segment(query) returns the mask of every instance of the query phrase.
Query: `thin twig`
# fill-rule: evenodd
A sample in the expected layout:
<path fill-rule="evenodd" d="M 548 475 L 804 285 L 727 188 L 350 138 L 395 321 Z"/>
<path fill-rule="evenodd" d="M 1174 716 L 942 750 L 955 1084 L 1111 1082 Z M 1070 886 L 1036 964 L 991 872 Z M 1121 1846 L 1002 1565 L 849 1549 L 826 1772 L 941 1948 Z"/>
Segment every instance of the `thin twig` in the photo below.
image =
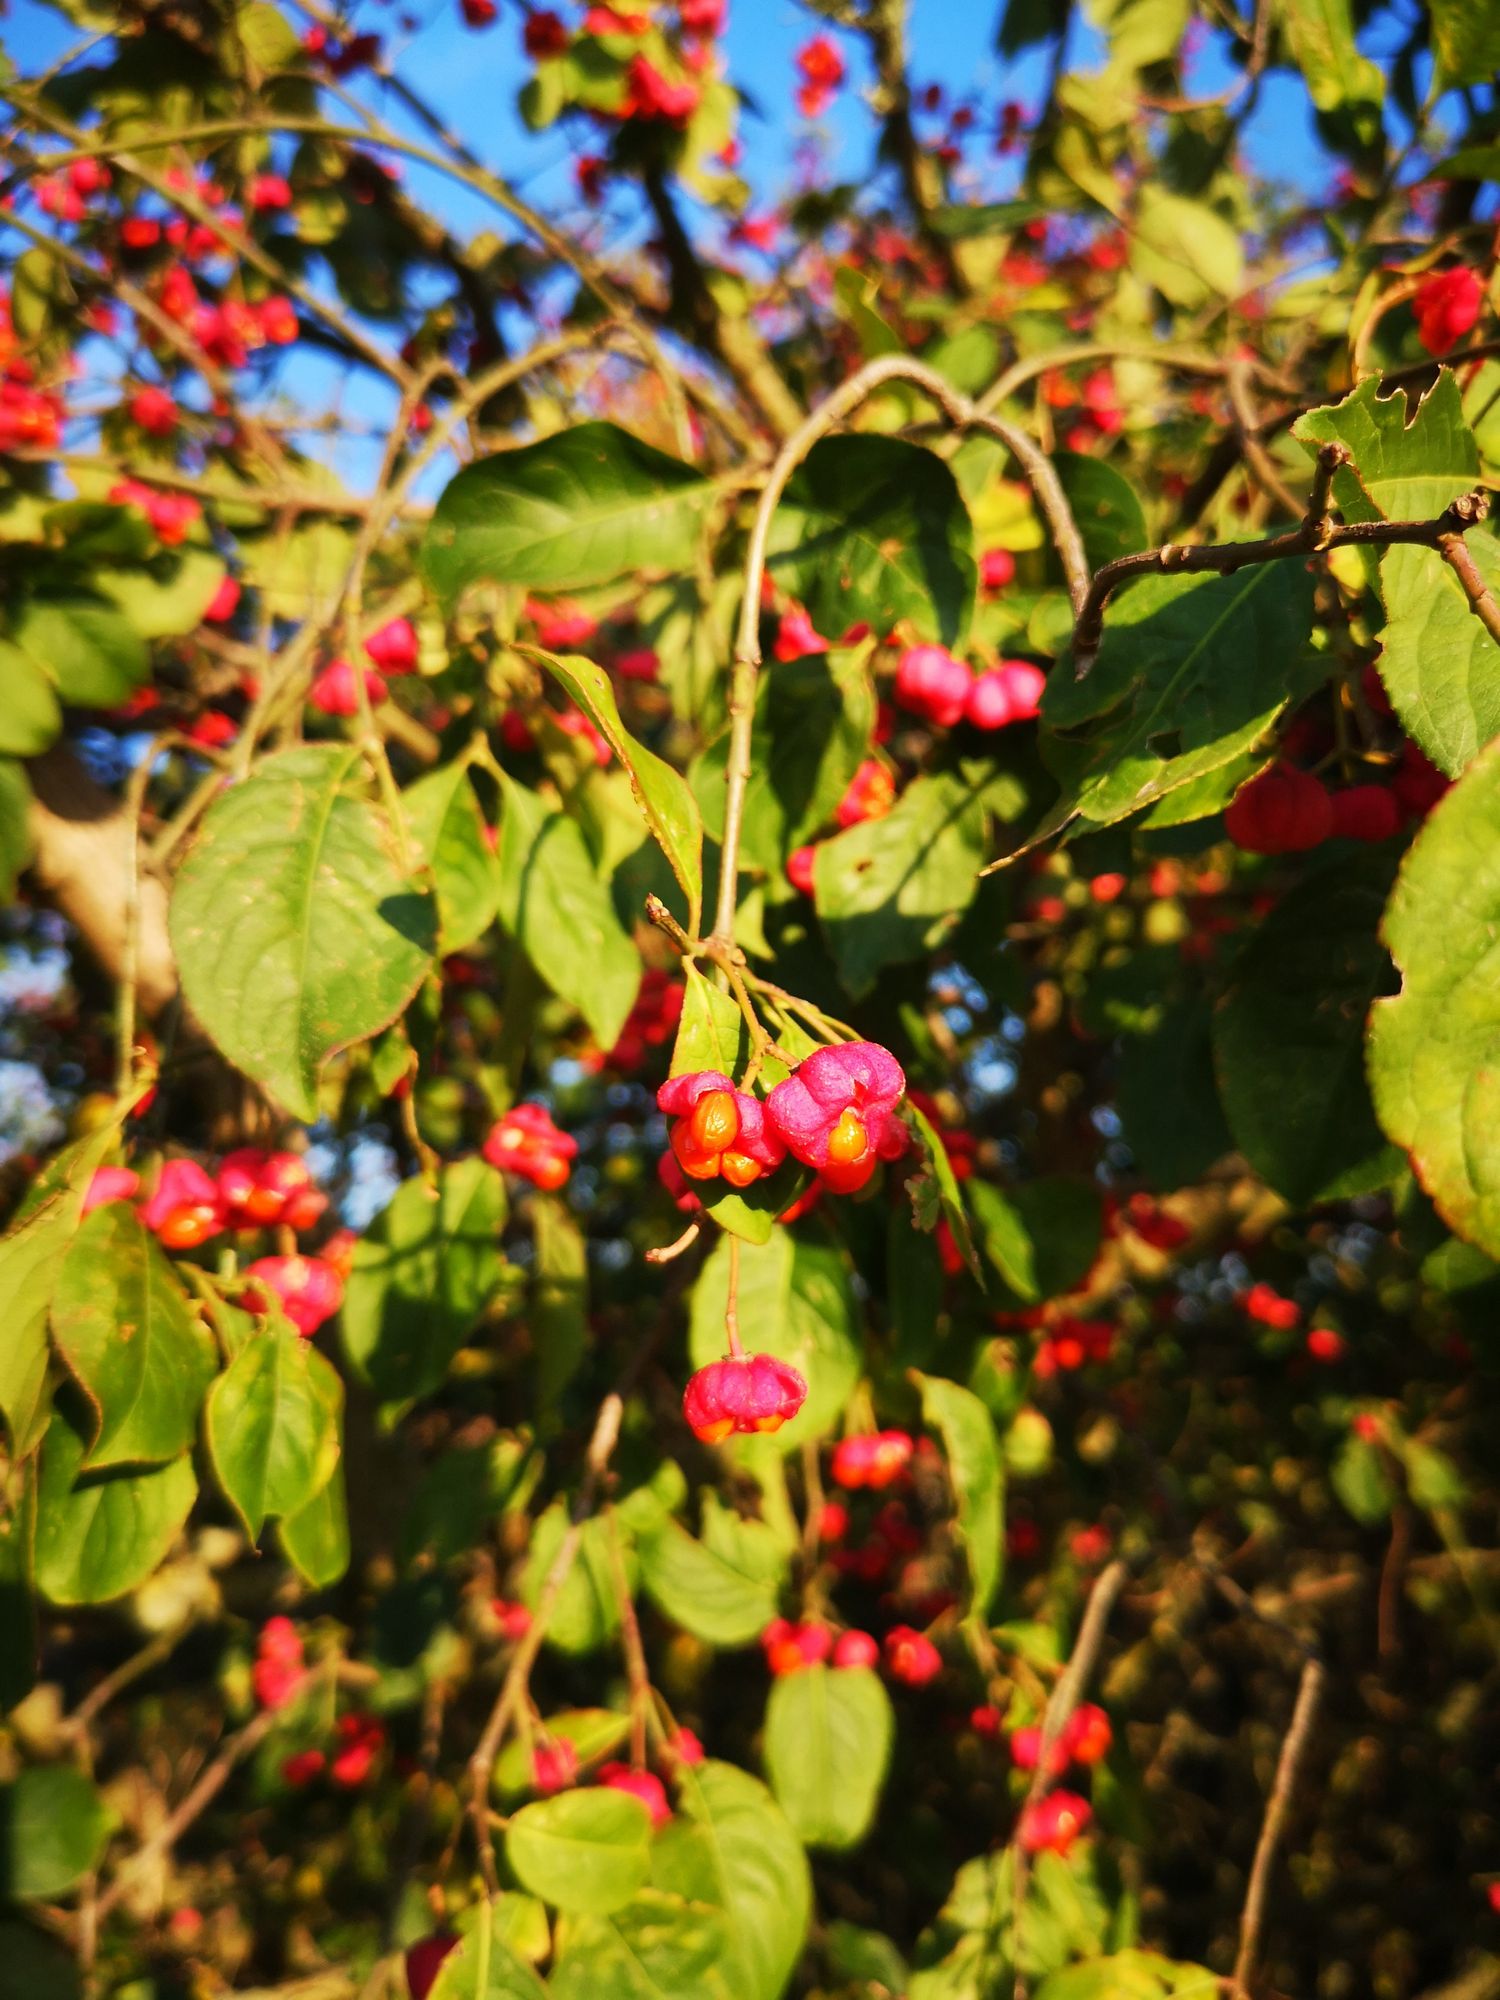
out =
<path fill-rule="evenodd" d="M 1067 1665 L 1052 1691 L 1043 1718 L 1037 1760 L 1011 1840 L 1013 1879 L 1013 1922 L 1017 1968 L 1013 2000 L 1026 2000 L 1026 1982 L 1019 1968 L 1019 1945 L 1029 1872 L 1029 1858 L 1021 1844 L 1020 1831 L 1029 1810 L 1039 1802 L 1051 1782 L 1052 1751 L 1085 1692 L 1098 1661 L 1109 1619 L 1129 1577 L 1128 1565 L 1118 1559 L 1102 1570 L 1092 1589 Z"/>
<path fill-rule="evenodd" d="M 1312 1657 L 1304 1664 L 1291 1723 L 1283 1743 L 1251 1870 L 1250 1883 L 1241 1917 L 1239 1947 L 1231 1981 L 1235 1995 L 1249 1996 L 1278 1846 L 1288 1819 L 1302 1761 L 1309 1742 L 1327 1673 L 1320 1659 Z"/>
<path fill-rule="evenodd" d="M 568 1527 L 543 1580 L 530 1625 L 519 1642 L 468 1766 L 469 1815 L 487 1883 L 496 1879 L 488 1819 L 488 1799 L 494 1765 L 507 1730 L 525 1702 L 530 1676 L 560 1595 L 578 1555 L 584 1526 L 618 1440 L 626 1397 L 656 1345 L 656 1330 L 638 1347 L 615 1387 L 600 1405 L 585 1456 L 585 1468 Z"/>
<path fill-rule="evenodd" d="M 1476 571 L 1466 582 L 1461 563 L 1472 569 L 1472 561 L 1461 539 L 1464 530 L 1486 518 L 1489 498 L 1481 488 L 1457 498 L 1437 519 L 1422 521 L 1373 521 L 1328 528 L 1325 509 L 1311 509 L 1301 527 L 1262 541 L 1196 545 L 1172 544 L 1116 559 L 1097 572 L 1075 622 L 1072 646 L 1076 675 L 1083 679 L 1097 657 L 1103 635 L 1103 613 L 1110 596 L 1120 586 L 1148 574 L 1177 573 L 1232 574 L 1249 565 L 1308 556 L 1341 547 L 1415 545 L 1436 549 L 1453 565 L 1474 610 L 1491 631 L 1494 606 Z M 1448 551 L 1455 542 L 1462 553 L 1457 558 Z"/>
<path fill-rule="evenodd" d="M 631 1723 L 630 1740 L 630 1761 L 635 1769 L 645 1768 L 647 1728 L 652 1714 L 652 1690 L 639 1624 L 631 1590 L 618 1519 L 613 1506 L 607 1503 L 601 1513 L 605 1524 L 611 1581 L 620 1622 L 622 1651 L 626 1668 Z"/>
<path fill-rule="evenodd" d="M 1482 577 L 1461 532 L 1447 532 L 1437 535 L 1436 548 L 1454 573 L 1474 614 L 1493 638 L 1500 644 L 1500 606 Z"/>
<path fill-rule="evenodd" d="M 127 1687 L 166 1660 L 186 1635 L 191 1626 L 184 1625 L 170 1632 L 160 1634 L 98 1682 L 62 1722 L 63 1732 L 77 1739 L 86 1739 L 90 1728 L 105 1706 Z"/>
<path fill-rule="evenodd" d="M 237 1766 L 250 1756 L 280 1720 L 276 1712 L 268 1709 L 257 1715 L 229 1740 L 172 1813 L 141 1846 L 123 1862 L 97 1903 L 96 1918 L 101 1924 L 140 1872 L 169 1852 L 183 1833 L 197 1820 L 217 1796 Z"/>

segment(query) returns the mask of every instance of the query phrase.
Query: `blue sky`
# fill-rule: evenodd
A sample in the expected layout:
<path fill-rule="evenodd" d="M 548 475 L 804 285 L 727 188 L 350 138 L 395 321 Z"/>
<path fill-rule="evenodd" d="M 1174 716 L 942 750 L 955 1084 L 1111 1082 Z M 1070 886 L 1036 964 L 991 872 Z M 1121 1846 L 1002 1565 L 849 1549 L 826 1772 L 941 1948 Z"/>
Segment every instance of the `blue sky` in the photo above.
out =
<path fill-rule="evenodd" d="M 500 0 L 500 19 L 485 32 L 465 29 L 455 0 L 428 0 L 420 12 L 361 0 L 354 17 L 358 28 L 381 31 L 396 66 L 494 169 L 540 208 L 578 213 L 572 190 L 573 137 L 561 128 L 534 136 L 523 127 L 516 110 L 517 93 L 532 69 L 522 50 L 519 0 Z M 740 123 L 745 170 L 762 208 L 790 184 L 796 151 L 809 129 L 793 110 L 794 51 L 824 24 L 793 0 L 729 0 L 728 72 L 753 101 Z M 994 49 L 999 0 L 911 0 L 910 65 L 915 84 L 941 83 L 950 99 L 975 96 L 993 121 L 995 105 L 1009 98 L 1034 108 L 1044 91 L 1045 50 L 1005 64 Z M 1261 172 L 1313 191 L 1327 185 L 1333 164 L 1318 144 L 1304 85 L 1287 71 L 1264 77 L 1258 106 L 1244 133 L 1244 153 Z M 817 131 L 824 150 L 822 178 L 864 185 L 874 170 L 874 126 L 858 92 L 870 78 L 857 37 L 839 36 L 850 63 L 850 81 Z M 2 37 L 24 74 L 77 40 L 76 26 L 36 0 L 21 0 Z M 402 170 L 413 195 L 446 214 L 461 234 L 498 226 L 495 213 L 467 190 L 409 163 Z M 308 403 L 321 403 L 338 387 L 343 364 L 300 352 L 282 367 L 284 387 Z M 1233 78 L 1223 36 L 1209 36 L 1193 63 L 1189 83 L 1197 94 L 1211 93 Z M 996 162 L 987 141 L 975 141 L 972 154 L 982 179 L 963 190 L 970 197 L 1006 193 L 1014 164 Z M 351 403 L 373 432 L 381 429 L 386 403 L 374 384 L 350 382 Z M 1101 46 L 1077 7 L 1069 60 L 1076 69 L 1096 66 Z M 374 78 L 363 77 L 356 87 L 399 129 L 423 138 Z M 606 212 L 604 242 L 640 235 L 639 211 L 628 204 Z M 355 480 L 379 450 L 375 440 L 345 448 L 340 469 Z M 1388 14 L 1364 38 L 1372 54 L 1391 42 Z"/>

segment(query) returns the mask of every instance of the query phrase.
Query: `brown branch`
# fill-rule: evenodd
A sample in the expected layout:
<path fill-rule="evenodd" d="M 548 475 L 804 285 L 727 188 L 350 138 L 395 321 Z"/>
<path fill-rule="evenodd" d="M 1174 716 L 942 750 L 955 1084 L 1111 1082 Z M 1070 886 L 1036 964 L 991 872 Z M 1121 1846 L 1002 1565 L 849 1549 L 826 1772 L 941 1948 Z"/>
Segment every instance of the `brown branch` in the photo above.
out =
<path fill-rule="evenodd" d="M 140 878 L 133 927 L 130 920 L 135 872 L 135 825 L 111 794 L 99 787 L 65 746 L 58 745 L 25 765 L 33 793 L 27 821 L 32 848 L 30 871 L 36 883 L 76 927 L 93 956 L 115 981 L 124 980 L 133 957 L 135 991 L 144 1014 L 153 1018 L 175 997 L 179 985 L 167 927 L 167 891 L 153 875 Z"/>
<path fill-rule="evenodd" d="M 222 1789 L 237 1766 L 250 1756 L 278 1722 L 277 1712 L 268 1709 L 257 1715 L 224 1745 L 222 1750 L 178 1805 L 143 1845 L 125 1860 L 97 1902 L 97 1919 L 101 1924 L 126 1891 L 131 1881 L 153 1862 L 167 1854 L 188 1827 L 199 1818 Z"/>
<path fill-rule="evenodd" d="M 1051 1781 L 1052 1751 L 1083 1696 L 1097 1664 L 1109 1620 L 1130 1574 L 1126 1563 L 1116 1559 L 1101 1572 L 1092 1589 L 1068 1662 L 1048 1701 L 1042 1724 L 1038 1757 L 1011 1840 L 1016 1974 L 1013 2000 L 1026 2000 L 1026 1983 L 1019 1969 L 1019 1941 L 1029 1870 L 1029 1858 L 1020 1844 L 1020 1830 L 1028 1810 L 1040 1801 Z"/>
<path fill-rule="evenodd" d="M 1480 574 L 1461 532 L 1444 532 L 1437 537 L 1436 547 L 1457 578 L 1473 612 L 1496 642 L 1500 644 L 1500 606 Z"/>
<path fill-rule="evenodd" d="M 491 1843 L 488 1800 L 494 1765 L 508 1728 L 522 1708 L 527 1695 L 530 1674 L 545 1638 L 555 1606 L 580 1551 L 583 1529 L 619 1438 L 625 1399 L 656 1346 L 656 1331 L 642 1342 L 599 1409 L 586 1452 L 584 1476 L 573 1505 L 569 1525 L 544 1578 L 530 1626 L 520 1640 L 468 1766 L 468 1815 L 475 1837 L 481 1869 L 493 1891 L 498 1886 Z"/>
<path fill-rule="evenodd" d="M 965 266 L 962 249 L 935 228 L 933 217 L 945 194 L 936 161 L 919 145 L 912 119 L 912 105 L 905 53 L 906 0 L 880 0 L 870 9 L 864 24 L 879 83 L 882 119 L 882 148 L 898 169 L 919 240 L 940 265 L 947 282 L 960 298 L 972 297 L 975 287 Z"/>
<path fill-rule="evenodd" d="M 1193 545 L 1173 544 L 1116 559 L 1096 573 L 1076 620 L 1072 643 L 1076 674 L 1081 680 L 1096 660 L 1103 635 L 1103 614 L 1115 589 L 1146 574 L 1205 573 L 1227 575 L 1249 565 L 1308 556 L 1343 547 L 1417 545 L 1435 549 L 1452 563 L 1476 613 L 1491 631 L 1495 608 L 1461 539 L 1464 530 L 1486 518 L 1489 498 L 1481 488 L 1458 498 L 1437 519 L 1425 521 L 1376 521 L 1329 527 L 1325 492 L 1321 501 L 1315 488 L 1312 506 L 1301 527 L 1262 541 Z M 1470 586 L 1459 563 L 1467 565 L 1478 594 Z M 1462 553 L 1458 559 L 1448 551 L 1454 543 Z"/>
<path fill-rule="evenodd" d="M 694 246 L 679 213 L 662 166 L 649 163 L 642 172 L 644 189 L 658 228 L 670 275 L 673 316 L 704 350 L 720 361 L 778 438 L 788 437 L 800 421 L 801 409 L 772 360 L 766 345 L 747 317 L 736 318 L 721 311 Z"/>
<path fill-rule="evenodd" d="M 761 490 L 747 554 L 729 707 L 731 726 L 726 772 L 726 810 L 714 928 L 708 943 L 731 947 L 737 900 L 738 857 L 745 796 L 750 776 L 753 721 L 761 653 L 759 638 L 760 604 L 772 518 L 792 474 L 815 444 L 877 389 L 893 381 L 908 381 L 929 395 L 957 429 L 984 429 L 1008 445 L 1028 472 L 1067 574 L 1075 614 L 1089 593 L 1089 573 L 1086 555 L 1066 497 L 1049 461 L 1026 435 L 984 411 L 935 370 L 914 357 L 899 354 L 877 357 L 836 387 L 784 442 Z"/>
<path fill-rule="evenodd" d="M 1249 1886 L 1241 1918 L 1239 1946 L 1232 1978 L 1232 1991 L 1238 1996 L 1249 1996 L 1277 1851 L 1289 1815 L 1303 1757 L 1306 1753 L 1327 1675 L 1321 1660 L 1309 1658 L 1303 1668 L 1291 1723 L 1284 1739 L 1251 1870 Z"/>
<path fill-rule="evenodd" d="M 645 1768 L 648 1728 L 652 1710 L 652 1690 L 636 1608 L 632 1597 L 618 1520 L 613 1506 L 607 1503 L 602 1513 L 606 1527 L 611 1584 L 620 1620 L 622 1651 L 626 1667 L 629 1695 L 631 1764 L 638 1769 Z"/>

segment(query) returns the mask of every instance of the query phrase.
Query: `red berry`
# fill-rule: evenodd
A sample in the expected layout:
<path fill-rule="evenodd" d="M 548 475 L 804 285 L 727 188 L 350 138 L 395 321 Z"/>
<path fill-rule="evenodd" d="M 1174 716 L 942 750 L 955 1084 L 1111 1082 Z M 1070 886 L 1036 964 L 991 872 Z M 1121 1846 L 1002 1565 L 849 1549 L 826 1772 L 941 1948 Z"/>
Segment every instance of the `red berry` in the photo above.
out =
<path fill-rule="evenodd" d="M 832 1663 L 835 1668 L 874 1667 L 880 1656 L 880 1648 L 871 1634 L 857 1630 L 850 1630 L 840 1635 L 833 1648 Z"/>
<path fill-rule="evenodd" d="M 1225 829 L 1230 839 L 1244 851 L 1266 855 L 1305 851 L 1321 845 L 1334 831 L 1333 805 L 1328 792 L 1318 779 L 1283 763 L 1269 767 L 1240 790 L 1224 813 Z"/>
<path fill-rule="evenodd" d="M 1069 1791 L 1059 1790 L 1024 1808 L 1019 1825 L 1019 1838 L 1022 1849 L 1031 1854 L 1046 1851 L 1064 1855 L 1090 1823 L 1092 1812 L 1088 1801 Z"/>
<path fill-rule="evenodd" d="M 925 1685 L 934 1679 L 941 1670 L 942 1660 L 937 1648 L 927 1636 L 911 1627 L 902 1625 L 895 1627 L 886 1635 L 883 1648 L 886 1666 L 893 1679 L 914 1687 Z"/>

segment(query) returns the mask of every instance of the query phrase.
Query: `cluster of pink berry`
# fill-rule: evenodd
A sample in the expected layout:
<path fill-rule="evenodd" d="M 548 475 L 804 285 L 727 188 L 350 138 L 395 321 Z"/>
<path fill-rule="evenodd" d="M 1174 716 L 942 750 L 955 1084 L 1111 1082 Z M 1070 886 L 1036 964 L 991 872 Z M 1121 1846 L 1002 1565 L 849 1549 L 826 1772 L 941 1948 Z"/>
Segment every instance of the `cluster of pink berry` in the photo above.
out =
<path fill-rule="evenodd" d="M 909 648 L 901 657 L 893 686 L 896 703 L 938 728 L 948 729 L 965 720 L 981 730 L 992 731 L 1036 719 L 1046 678 L 1040 669 L 1025 661 L 1005 661 L 976 675 L 942 646 L 931 644 Z"/>
<path fill-rule="evenodd" d="M 312 1229 L 325 1215 L 329 1199 L 315 1185 L 306 1164 L 297 1154 L 244 1147 L 225 1156 L 215 1177 L 190 1158 L 163 1160 L 150 1196 L 137 1204 L 142 1220 L 167 1250 L 194 1250 L 221 1233 L 284 1229 L 299 1233 Z M 265 1293 L 273 1294 L 297 1331 L 310 1338 L 339 1308 L 354 1240 L 350 1232 L 338 1231 L 316 1256 L 281 1254 L 258 1257 L 244 1268 L 247 1304 L 265 1311 Z M 84 1213 L 113 1202 L 135 1200 L 141 1189 L 141 1175 L 126 1166 L 98 1168 L 84 1197 Z"/>
<path fill-rule="evenodd" d="M 658 1106 L 674 1119 L 669 1140 L 679 1171 L 700 1183 L 720 1178 L 740 1189 L 775 1171 L 788 1154 L 813 1170 L 832 1193 L 852 1193 L 868 1183 L 880 1161 L 900 1157 L 909 1140 L 896 1111 L 905 1090 L 905 1076 L 893 1055 L 877 1043 L 853 1042 L 815 1050 L 763 1102 L 717 1071 L 688 1072 L 670 1079 L 658 1092 Z M 796 1414 L 806 1396 L 806 1383 L 798 1371 L 774 1357 L 737 1350 L 694 1374 L 684 1395 L 684 1415 L 697 1437 L 714 1444 L 734 1433 L 774 1431 Z"/>
<path fill-rule="evenodd" d="M 302 1789 L 324 1774 L 343 1791 L 356 1789 L 367 1781 L 386 1742 L 385 1726 L 373 1715 L 356 1711 L 339 1716 L 335 1724 L 332 1750 L 308 1743 L 282 1760 L 282 1780 L 295 1789 Z M 308 1675 L 302 1636 L 290 1618 L 278 1615 L 268 1620 L 259 1633 L 250 1675 L 255 1698 L 262 1711 L 276 1713 L 290 1708 L 307 1683 Z"/>
<path fill-rule="evenodd" d="M 513 1107 L 490 1130 L 481 1149 L 484 1158 L 496 1168 L 519 1175 L 545 1191 L 557 1191 L 567 1182 L 578 1148 L 576 1139 L 556 1126 L 549 1112 L 539 1104 L 526 1102 Z"/>
<path fill-rule="evenodd" d="M 398 617 L 382 625 L 362 641 L 362 648 L 371 664 L 361 669 L 366 696 L 373 706 L 388 697 L 387 679 L 417 672 L 419 652 L 416 630 L 406 617 Z M 326 663 L 315 675 L 308 692 L 309 704 L 322 714 L 347 718 L 359 713 L 359 687 L 353 662 L 339 655 Z"/>

